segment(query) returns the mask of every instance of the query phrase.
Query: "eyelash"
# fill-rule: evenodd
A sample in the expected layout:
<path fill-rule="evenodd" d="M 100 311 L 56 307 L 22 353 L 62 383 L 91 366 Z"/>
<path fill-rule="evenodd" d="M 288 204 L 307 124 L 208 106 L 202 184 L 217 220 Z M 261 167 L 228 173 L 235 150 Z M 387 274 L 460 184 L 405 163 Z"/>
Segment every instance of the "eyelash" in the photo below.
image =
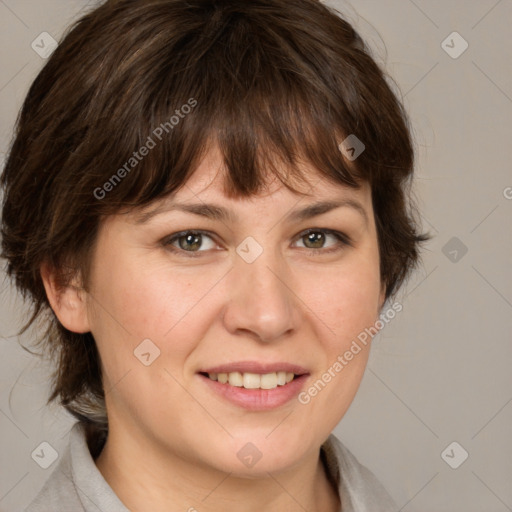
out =
<path fill-rule="evenodd" d="M 348 246 L 352 246 L 352 240 L 344 233 L 329 229 L 311 228 L 299 234 L 297 238 L 298 241 L 312 233 L 321 233 L 326 235 L 330 235 L 337 239 L 338 243 L 337 245 L 327 249 L 320 248 L 318 249 L 310 249 L 306 248 L 305 250 L 308 255 L 315 256 L 337 252 L 342 250 Z M 173 242 L 186 235 L 205 235 L 213 240 L 214 238 L 210 232 L 202 230 L 185 230 L 171 235 L 163 240 L 163 244 L 172 252 L 187 255 L 184 257 L 200 257 L 202 252 L 203 253 L 208 251 L 186 251 L 171 245 Z"/>

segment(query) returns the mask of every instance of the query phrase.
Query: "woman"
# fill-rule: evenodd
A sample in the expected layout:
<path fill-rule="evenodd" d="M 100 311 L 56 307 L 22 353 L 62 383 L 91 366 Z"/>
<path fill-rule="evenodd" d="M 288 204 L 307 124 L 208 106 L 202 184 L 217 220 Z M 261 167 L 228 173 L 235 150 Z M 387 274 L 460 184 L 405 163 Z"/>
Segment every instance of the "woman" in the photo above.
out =
<path fill-rule="evenodd" d="M 28 511 L 294 510 L 359 512 L 396 510 L 390 497 L 373 475 L 331 433 L 351 404 L 363 375 L 373 335 L 382 323 L 378 317 L 418 261 L 418 244 L 427 238 L 416 230 L 407 193 L 413 169 L 413 149 L 406 115 L 359 35 L 341 16 L 314 0 L 257 0 L 245 3 L 232 0 L 110 0 L 81 19 L 64 38 L 28 92 L 3 176 L 3 254 L 16 285 L 35 305 L 31 321 L 50 311 L 43 343 L 57 364 L 52 395 L 77 418 L 67 451 Z"/>

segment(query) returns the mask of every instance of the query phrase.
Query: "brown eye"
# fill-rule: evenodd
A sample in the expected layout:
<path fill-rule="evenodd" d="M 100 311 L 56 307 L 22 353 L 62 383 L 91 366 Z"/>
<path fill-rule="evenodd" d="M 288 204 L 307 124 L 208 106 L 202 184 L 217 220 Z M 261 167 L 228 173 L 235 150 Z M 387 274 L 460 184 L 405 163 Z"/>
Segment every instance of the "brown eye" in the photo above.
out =
<path fill-rule="evenodd" d="M 349 237 L 343 233 L 331 230 L 323 229 L 317 229 L 313 228 L 303 233 L 299 236 L 299 240 L 303 241 L 305 248 L 310 250 L 310 254 L 322 254 L 329 253 L 334 251 L 341 250 L 347 246 L 351 246 L 352 243 Z M 325 245 L 330 238 L 335 241 L 327 246 Z"/>
<path fill-rule="evenodd" d="M 204 252 L 215 247 L 215 244 L 209 235 L 200 231 L 181 231 L 183 232 L 176 233 L 172 235 L 165 240 L 164 245 L 174 252 L 199 253 Z M 210 240 L 210 247 L 204 248 L 205 243 L 205 239 Z"/>
<path fill-rule="evenodd" d="M 199 249 L 202 242 L 202 234 L 189 234 L 181 236 L 177 239 L 179 244 L 180 248 L 184 250 L 194 250 Z"/>
<path fill-rule="evenodd" d="M 325 233 L 318 231 L 314 232 L 311 232 L 303 236 L 305 243 L 308 248 L 313 248 L 315 249 L 322 248 L 326 237 Z M 307 244 L 313 244 L 310 246 Z"/>

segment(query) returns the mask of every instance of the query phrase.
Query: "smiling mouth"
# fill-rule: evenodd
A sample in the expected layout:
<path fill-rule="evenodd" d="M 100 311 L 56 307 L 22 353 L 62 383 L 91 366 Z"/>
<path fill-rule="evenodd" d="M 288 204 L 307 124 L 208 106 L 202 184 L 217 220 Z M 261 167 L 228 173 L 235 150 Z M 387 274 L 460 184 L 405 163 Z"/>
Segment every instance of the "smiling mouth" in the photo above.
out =
<path fill-rule="evenodd" d="M 274 389 L 280 386 L 284 386 L 299 376 L 291 372 L 281 371 L 262 374 L 246 372 L 214 373 L 200 372 L 200 375 L 225 385 L 230 386 L 248 389 L 263 389 L 265 390 Z"/>

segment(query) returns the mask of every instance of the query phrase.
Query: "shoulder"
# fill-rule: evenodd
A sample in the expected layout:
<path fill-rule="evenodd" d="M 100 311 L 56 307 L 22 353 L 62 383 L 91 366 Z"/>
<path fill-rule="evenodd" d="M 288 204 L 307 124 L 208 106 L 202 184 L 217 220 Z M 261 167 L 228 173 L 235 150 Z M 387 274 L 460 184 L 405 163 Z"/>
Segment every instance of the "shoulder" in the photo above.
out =
<path fill-rule="evenodd" d="M 77 512 L 96 512 L 100 510 L 106 512 L 129 512 L 105 480 L 97 468 L 89 450 L 84 429 L 80 423 L 76 423 L 71 430 L 68 445 L 63 453 L 57 466 L 39 493 L 24 512 L 54 512 L 58 510 L 63 510 Z"/>
<path fill-rule="evenodd" d="M 361 464 L 349 449 L 332 433 L 322 447 L 325 460 L 330 476 L 337 485 L 341 497 L 343 510 L 349 512 L 373 512 L 377 510 L 381 512 L 395 512 L 397 507 L 394 501 L 376 477 L 368 468 Z"/>
<path fill-rule="evenodd" d="M 79 512 L 83 510 L 80 500 L 73 482 L 70 448 L 69 444 L 62 455 L 59 463 L 34 499 L 25 510 L 25 512 L 53 512 L 56 510 L 71 510 Z"/>

